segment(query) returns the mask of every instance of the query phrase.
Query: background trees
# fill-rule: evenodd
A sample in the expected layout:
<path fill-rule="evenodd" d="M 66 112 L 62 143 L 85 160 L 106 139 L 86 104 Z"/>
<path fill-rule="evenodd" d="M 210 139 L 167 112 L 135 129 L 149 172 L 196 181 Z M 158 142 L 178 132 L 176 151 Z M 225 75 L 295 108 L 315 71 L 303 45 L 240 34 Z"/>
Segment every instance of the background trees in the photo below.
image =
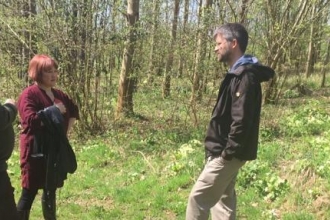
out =
<path fill-rule="evenodd" d="M 265 88 L 265 102 L 276 103 L 283 93 L 284 84 L 297 88 L 302 92 L 305 85 L 306 78 L 321 72 L 325 78 L 328 72 L 329 50 L 329 13 L 330 5 L 328 0 L 287 0 L 283 1 L 273 0 L 243 0 L 239 1 L 229 0 L 157 0 L 151 1 L 89 0 L 5 0 L 0 2 L 0 71 L 1 91 L 6 95 L 17 96 L 28 83 L 26 76 L 26 70 L 29 59 L 36 53 L 47 53 L 59 61 L 61 70 L 60 87 L 68 92 L 77 102 L 81 110 L 81 119 L 80 127 L 92 131 L 103 131 L 114 118 L 115 112 L 126 112 L 133 113 L 134 92 L 142 92 L 146 89 L 162 93 L 164 97 L 170 97 L 172 90 L 179 90 L 190 94 L 191 100 L 202 97 L 204 93 L 211 95 L 215 93 L 225 68 L 217 63 L 213 56 L 213 44 L 211 33 L 215 26 L 225 22 L 243 22 L 249 30 L 251 39 L 247 52 L 256 55 L 260 61 L 276 69 L 278 75 Z M 189 103 L 187 107 L 194 115 L 197 107 Z M 295 82 L 288 82 L 288 77 L 296 77 Z M 129 11 L 131 4 L 133 12 L 132 19 Z M 325 79 L 319 84 L 324 86 Z"/>

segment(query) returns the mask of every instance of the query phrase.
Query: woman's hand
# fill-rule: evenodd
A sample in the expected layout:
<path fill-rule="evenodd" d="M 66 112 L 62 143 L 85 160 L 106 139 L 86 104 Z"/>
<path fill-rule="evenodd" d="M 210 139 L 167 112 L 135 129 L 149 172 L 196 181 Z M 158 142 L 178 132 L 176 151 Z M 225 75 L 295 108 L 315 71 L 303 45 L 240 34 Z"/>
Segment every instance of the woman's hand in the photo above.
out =
<path fill-rule="evenodd" d="M 66 109 L 65 105 L 61 102 L 57 102 L 59 103 L 55 103 L 55 106 L 59 109 L 62 114 L 66 113 Z"/>

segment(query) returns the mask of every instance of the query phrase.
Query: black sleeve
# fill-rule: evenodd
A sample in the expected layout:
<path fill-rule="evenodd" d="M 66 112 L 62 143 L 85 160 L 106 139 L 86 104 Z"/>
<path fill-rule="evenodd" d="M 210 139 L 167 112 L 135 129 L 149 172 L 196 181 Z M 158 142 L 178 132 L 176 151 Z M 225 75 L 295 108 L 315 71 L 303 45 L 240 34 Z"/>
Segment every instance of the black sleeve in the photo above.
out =
<path fill-rule="evenodd" d="M 11 126 L 17 115 L 17 108 L 13 105 L 9 103 L 7 103 L 3 105 L 0 105 L 0 130 L 4 130 L 5 129 L 9 126 Z"/>

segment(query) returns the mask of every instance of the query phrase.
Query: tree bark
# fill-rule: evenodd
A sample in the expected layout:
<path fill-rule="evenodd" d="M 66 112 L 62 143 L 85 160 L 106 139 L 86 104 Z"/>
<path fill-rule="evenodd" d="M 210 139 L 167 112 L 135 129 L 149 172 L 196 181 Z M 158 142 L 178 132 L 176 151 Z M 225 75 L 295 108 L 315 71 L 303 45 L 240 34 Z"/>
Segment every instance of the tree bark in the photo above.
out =
<path fill-rule="evenodd" d="M 203 65 L 205 59 L 206 49 L 206 42 L 207 38 L 208 26 L 210 24 L 209 20 L 211 16 L 211 12 L 213 1 L 211 0 L 205 0 L 203 8 L 201 10 L 201 16 L 202 20 L 201 23 L 201 27 L 198 33 L 198 39 L 196 52 L 195 57 L 195 66 L 193 74 L 193 78 L 192 93 L 190 101 L 195 102 L 197 98 L 200 99 L 202 98 L 202 86 L 203 76 L 205 71 Z"/>
<path fill-rule="evenodd" d="M 153 10 L 152 31 L 151 36 L 149 61 L 148 76 L 148 82 L 151 83 L 154 81 L 154 74 L 155 56 L 155 41 L 158 24 L 159 10 L 159 0 L 154 0 L 153 3 Z"/>
<path fill-rule="evenodd" d="M 327 48 L 326 55 L 324 60 L 322 69 L 321 70 L 322 79 L 321 82 L 321 88 L 325 87 L 326 77 L 326 70 L 328 70 L 328 66 L 330 59 L 330 39 L 328 39 L 327 44 Z"/>
<path fill-rule="evenodd" d="M 309 43 L 308 48 L 307 63 L 306 61 L 305 77 L 308 79 L 312 72 L 312 66 L 314 62 L 314 59 L 313 59 L 315 52 L 315 24 L 314 26 L 315 20 L 315 13 L 316 9 L 315 2 L 312 7 L 311 21 L 310 32 Z"/>
<path fill-rule="evenodd" d="M 180 53 L 179 63 L 178 72 L 178 77 L 181 78 L 183 74 L 183 71 L 185 63 L 184 54 L 184 50 L 186 46 L 186 30 L 188 21 L 189 13 L 189 4 L 190 0 L 185 0 L 184 5 L 184 11 L 183 20 L 182 33 L 183 37 L 181 37 L 180 49 L 179 53 Z"/>
<path fill-rule="evenodd" d="M 177 30 L 178 19 L 179 9 L 180 0 L 175 0 L 174 5 L 174 15 L 172 24 L 171 39 L 170 47 L 169 52 L 167 59 L 165 70 L 162 94 L 164 99 L 170 95 L 171 79 L 173 63 L 175 46 L 176 42 Z"/>
<path fill-rule="evenodd" d="M 129 28 L 129 32 L 128 37 L 126 41 L 126 45 L 123 53 L 123 57 L 120 76 L 119 83 L 118 92 L 118 96 L 116 114 L 117 117 L 120 117 L 120 115 L 128 116 L 134 113 L 133 108 L 133 95 L 134 87 L 136 82 L 132 76 L 132 71 L 135 67 L 132 67 L 137 35 L 137 26 L 139 18 L 139 0 L 128 0 L 127 15 L 126 13 Z"/>

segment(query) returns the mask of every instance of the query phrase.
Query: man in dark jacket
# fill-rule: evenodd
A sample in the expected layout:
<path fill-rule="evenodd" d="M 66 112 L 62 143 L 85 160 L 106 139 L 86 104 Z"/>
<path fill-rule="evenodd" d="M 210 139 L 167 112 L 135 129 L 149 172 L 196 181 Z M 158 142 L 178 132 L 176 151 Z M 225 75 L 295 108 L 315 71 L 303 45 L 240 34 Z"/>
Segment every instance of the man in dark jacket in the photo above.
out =
<path fill-rule="evenodd" d="M 245 52 L 248 42 L 248 34 L 245 28 L 239 23 L 228 23 L 217 28 L 214 33 L 214 38 L 216 42 L 215 52 L 219 61 L 227 64 L 230 68 L 223 81 L 220 87 L 217 101 L 213 110 L 211 118 L 206 135 L 205 142 L 205 148 L 207 161 L 204 169 L 195 184 L 190 194 L 187 207 L 186 216 L 186 220 L 207 220 L 210 212 L 213 220 L 231 220 L 236 219 L 236 200 L 235 187 L 236 179 L 239 169 L 244 165 L 246 161 L 256 159 L 257 153 L 259 126 L 262 100 L 261 87 L 260 83 L 269 80 L 273 77 L 274 72 L 271 68 L 261 65 L 256 58 L 250 55 L 246 55 Z"/>
<path fill-rule="evenodd" d="M 14 220 L 18 219 L 14 197 L 14 190 L 11 184 L 7 171 L 7 161 L 10 157 L 12 153 L 14 147 L 14 143 L 15 137 L 13 128 L 12 124 L 15 119 L 17 114 L 17 110 L 15 105 L 15 101 L 11 99 L 7 99 L 4 105 L 0 105 L 0 219 L 7 220 Z"/>

